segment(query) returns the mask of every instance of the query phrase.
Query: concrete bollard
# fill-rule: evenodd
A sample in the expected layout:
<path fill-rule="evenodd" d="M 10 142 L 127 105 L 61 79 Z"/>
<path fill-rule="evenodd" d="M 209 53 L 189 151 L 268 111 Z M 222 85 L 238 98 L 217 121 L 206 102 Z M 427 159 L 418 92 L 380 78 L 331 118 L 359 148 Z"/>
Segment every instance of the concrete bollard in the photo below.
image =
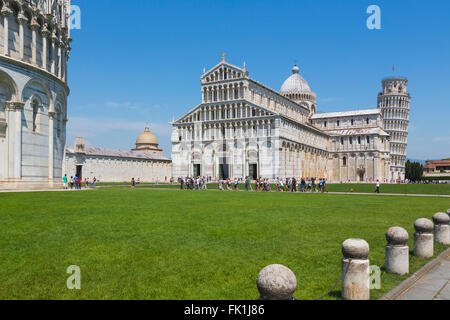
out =
<path fill-rule="evenodd" d="M 436 242 L 446 245 L 450 245 L 450 232 L 449 219 L 450 221 L 449 215 L 448 215 L 444 213 L 437 213 L 433 216 L 434 226 L 434 238 Z"/>
<path fill-rule="evenodd" d="M 386 233 L 386 239 L 388 243 L 386 246 L 386 272 L 389 273 L 404 275 L 409 273 L 409 248 L 406 244 L 409 238 L 408 232 L 404 229 L 400 227 L 391 227 Z"/>
<path fill-rule="evenodd" d="M 423 258 L 431 258 L 434 254 L 434 245 L 433 241 L 434 237 L 432 233 L 433 231 L 433 223 L 429 219 L 423 218 L 417 219 L 414 224 L 414 227 L 416 231 L 414 234 L 414 245 L 413 254 L 418 257 Z"/>
<path fill-rule="evenodd" d="M 342 251 L 343 255 L 342 264 L 342 298 L 346 300 L 370 300 L 370 289 L 369 285 L 370 281 L 370 264 L 368 259 L 369 251 L 369 245 L 364 239 L 347 239 L 342 245 Z"/>
<path fill-rule="evenodd" d="M 273 264 L 275 265 L 270 265 L 262 269 L 258 276 L 257 283 L 258 290 L 260 294 L 260 300 L 293 300 L 293 295 L 296 290 L 297 286 L 297 280 L 295 274 L 288 268 L 282 265 L 278 264 Z"/>

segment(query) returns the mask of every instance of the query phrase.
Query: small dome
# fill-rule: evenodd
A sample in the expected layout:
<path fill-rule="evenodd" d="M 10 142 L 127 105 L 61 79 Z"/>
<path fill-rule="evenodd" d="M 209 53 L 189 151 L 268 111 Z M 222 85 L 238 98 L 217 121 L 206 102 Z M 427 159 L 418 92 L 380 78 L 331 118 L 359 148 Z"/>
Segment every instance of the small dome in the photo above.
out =
<path fill-rule="evenodd" d="M 304 93 L 306 92 L 311 93 L 312 91 L 309 85 L 306 80 L 302 78 L 299 74 L 300 68 L 296 65 L 295 65 L 292 70 L 292 74 L 283 84 L 280 91 L 280 94 L 284 95 L 296 93 Z"/>
<path fill-rule="evenodd" d="M 139 135 L 136 141 L 136 145 L 138 146 L 139 145 L 146 144 L 157 145 L 159 144 L 157 139 L 155 135 L 151 132 L 150 133 L 149 129 L 148 125 L 147 125 L 144 132 Z"/>

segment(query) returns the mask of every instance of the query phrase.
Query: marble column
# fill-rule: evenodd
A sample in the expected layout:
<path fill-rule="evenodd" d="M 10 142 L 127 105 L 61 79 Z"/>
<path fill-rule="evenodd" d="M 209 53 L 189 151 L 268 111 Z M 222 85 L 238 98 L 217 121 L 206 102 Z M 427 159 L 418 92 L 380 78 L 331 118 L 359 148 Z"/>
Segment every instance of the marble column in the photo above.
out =
<path fill-rule="evenodd" d="M 48 126 L 49 130 L 48 139 L 48 147 L 49 145 L 48 152 L 48 178 L 49 180 L 53 179 L 54 171 L 54 130 L 55 112 L 53 111 L 49 111 L 48 117 L 49 116 Z"/>
<path fill-rule="evenodd" d="M 4 29 L 4 34 L 3 38 L 4 42 L 3 45 L 4 45 L 3 49 L 4 49 L 3 53 L 5 56 L 9 56 L 9 20 L 8 16 L 12 13 L 12 10 L 7 7 L 5 3 L 1 11 L 1 13 L 3 17 L 4 25 L 3 23 Z"/>
<path fill-rule="evenodd" d="M 42 40 L 42 68 L 45 70 L 47 70 L 48 55 L 48 37 L 50 33 L 47 28 L 47 24 L 46 26 L 45 24 L 41 32 Z"/>
<path fill-rule="evenodd" d="M 30 25 L 30 27 L 32 31 L 32 42 L 31 46 L 32 50 L 32 64 L 35 65 L 37 64 L 37 30 L 39 29 L 39 25 L 34 17 Z"/>
<path fill-rule="evenodd" d="M 19 57 L 22 61 L 24 58 L 24 23 L 28 21 L 28 19 L 21 13 L 19 13 L 18 16 L 17 20 L 19 25 Z"/>
<path fill-rule="evenodd" d="M 21 179 L 22 175 L 22 114 L 24 103 L 11 101 L 6 103 L 7 114 L 8 124 L 7 130 L 8 142 L 8 172 L 7 174 L 9 179 Z"/>

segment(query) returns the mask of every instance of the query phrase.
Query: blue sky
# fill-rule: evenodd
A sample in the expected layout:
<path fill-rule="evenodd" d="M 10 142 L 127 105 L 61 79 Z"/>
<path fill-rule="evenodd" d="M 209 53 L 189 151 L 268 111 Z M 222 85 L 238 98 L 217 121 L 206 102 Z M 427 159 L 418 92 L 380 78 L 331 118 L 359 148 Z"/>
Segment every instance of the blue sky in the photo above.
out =
<path fill-rule="evenodd" d="M 450 0 L 408 1 L 307 0 L 285 1 L 246 0 L 236 1 L 205 0 L 201 1 L 105 0 L 72 0 L 72 4 L 80 5 L 82 15 L 81 30 L 72 30 L 72 49 L 69 62 L 69 84 L 71 91 L 69 102 L 68 144 L 72 146 L 75 136 L 84 136 L 90 146 L 128 150 L 133 147 L 137 136 L 149 121 L 151 129 L 157 136 L 166 156 L 170 156 L 170 119 L 179 117 L 201 101 L 200 78 L 203 68 L 209 69 L 220 61 L 222 52 L 226 52 L 227 62 L 240 66 L 246 62 L 250 77 L 278 91 L 286 78 L 290 76 L 294 61 L 298 64 L 304 77 L 318 96 L 318 112 L 325 112 L 375 108 L 382 78 L 393 75 L 391 66 L 395 65 L 395 75 L 409 78 L 408 90 L 412 96 L 408 158 L 429 159 L 450 157 L 450 22 Z M 367 7 L 374 4 L 381 8 L 381 30 L 370 30 L 366 27 Z"/>

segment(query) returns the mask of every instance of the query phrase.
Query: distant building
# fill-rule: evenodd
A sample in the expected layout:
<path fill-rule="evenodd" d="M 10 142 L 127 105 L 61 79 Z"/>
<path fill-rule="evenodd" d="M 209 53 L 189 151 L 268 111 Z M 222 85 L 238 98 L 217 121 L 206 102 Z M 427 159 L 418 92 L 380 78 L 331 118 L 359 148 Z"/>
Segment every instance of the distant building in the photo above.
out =
<path fill-rule="evenodd" d="M 338 182 L 342 181 L 363 182 L 404 179 L 410 98 L 406 90 L 407 80 L 403 78 L 390 78 L 382 81 L 383 90 L 378 97 L 378 109 L 327 113 L 317 113 L 316 95 L 307 82 L 300 74 L 300 69 L 295 65 L 290 76 L 278 92 L 250 78 L 245 65 L 241 68 L 228 63 L 223 56 L 221 62 L 201 76 L 202 102 L 173 122 L 172 145 L 173 176 L 210 176 L 214 178 L 256 177 L 268 178 L 305 177 L 326 178 L 330 181 Z"/>
<path fill-rule="evenodd" d="M 448 160 L 430 160 L 426 161 L 425 165 L 423 166 L 425 175 L 427 176 L 440 175 L 444 174 L 444 176 L 450 175 L 450 159 L 446 159 Z"/>
<path fill-rule="evenodd" d="M 73 147 L 66 148 L 63 172 L 70 178 L 75 175 L 83 179 L 87 178 L 92 181 L 94 177 L 101 182 L 125 182 L 129 181 L 133 178 L 142 182 L 160 182 L 165 181 L 165 178 L 169 179 L 172 175 L 171 171 L 172 161 L 162 155 L 163 151 L 158 146 L 158 141 L 155 135 L 151 132 L 147 126 L 144 132 L 139 135 L 136 141 L 136 147 L 130 151 L 104 149 L 102 148 L 87 148 L 84 139 L 80 137 L 76 139 Z"/>

